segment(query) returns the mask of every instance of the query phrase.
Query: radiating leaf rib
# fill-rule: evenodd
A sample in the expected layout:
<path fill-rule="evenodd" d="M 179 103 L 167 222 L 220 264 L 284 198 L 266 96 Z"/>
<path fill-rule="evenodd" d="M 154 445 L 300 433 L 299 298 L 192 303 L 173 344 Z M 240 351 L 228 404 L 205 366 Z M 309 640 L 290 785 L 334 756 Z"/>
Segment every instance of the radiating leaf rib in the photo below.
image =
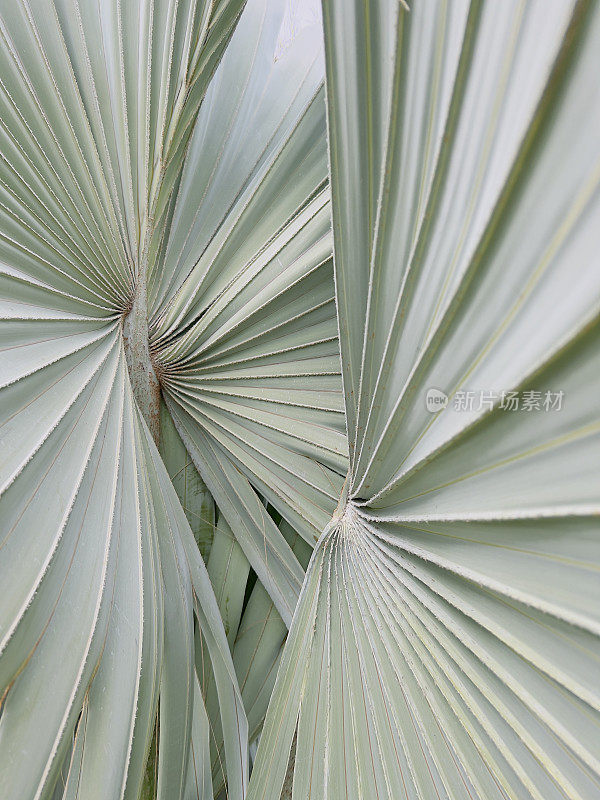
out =
<path fill-rule="evenodd" d="M 173 419 L 192 458 L 207 484 L 227 522 L 233 531 L 248 560 L 273 598 L 283 619 L 290 621 L 303 578 L 302 569 L 261 502 L 247 481 L 214 447 L 202 431 L 196 430 L 197 443 L 189 433 L 185 419 L 177 409 L 172 409 Z"/>
<path fill-rule="evenodd" d="M 215 505 L 211 494 L 199 475 L 187 450 L 181 440 L 166 406 L 162 402 L 161 407 L 159 451 L 167 469 L 171 482 L 175 488 L 203 558 L 207 559 L 210 551 L 215 525 Z"/>
<path fill-rule="evenodd" d="M 169 399 L 177 404 L 188 428 L 188 443 L 209 434 L 211 450 L 226 455 L 249 480 L 311 542 L 330 514 L 346 455 L 341 419 L 333 413 L 300 410 L 307 395 L 295 395 L 304 382 L 290 379 L 311 374 L 316 404 L 320 405 L 321 390 L 333 391 L 338 371 L 327 192 L 323 101 L 318 40 L 313 30 L 302 34 L 281 60 L 272 60 L 283 11 L 279 5 L 256 1 L 246 9 L 247 28 L 234 36 L 230 51 L 221 64 L 199 116 L 186 161 L 164 257 L 177 266 L 168 286 L 168 272 L 155 273 L 153 292 L 173 299 L 156 318 L 155 344 Z M 216 93 L 240 71 L 240 57 L 250 70 L 243 86 L 218 103 Z M 271 404 L 270 386 L 278 392 L 277 377 L 283 373 L 286 404 L 278 409 Z M 248 120 L 260 120 L 251 143 L 245 140 Z M 215 392 L 201 391 L 200 377 L 215 381 Z M 292 604 L 289 597 L 281 611 L 289 621 Z M 261 393 L 254 402 L 247 395 L 257 387 Z M 286 99 L 274 105 L 272 91 Z M 245 551 L 255 569 L 257 556 Z M 200 470 L 212 490 L 214 482 Z M 297 479 L 307 482 L 297 490 Z M 214 151 L 214 162 L 206 154 Z"/>
<path fill-rule="evenodd" d="M 300 706 L 293 797 L 586 798 L 598 792 L 598 696 L 588 677 L 597 671 L 596 575 L 600 561 L 594 529 L 599 505 L 593 465 L 598 461 L 596 384 L 598 278 L 592 264 L 597 245 L 598 88 L 592 64 L 600 35 L 600 17 L 592 4 L 414 3 L 407 12 L 396 3 L 352 4 L 324 1 L 336 293 L 350 458 L 349 502 L 343 495 L 304 579 L 322 599 L 303 646 L 309 661 L 294 697 L 293 719 Z M 279 796 L 284 774 L 272 764 L 273 738 L 288 715 L 284 670 L 276 682 L 250 785 L 250 797 Z M 562 391 L 570 400 L 558 412 L 501 409 L 500 393 Z M 454 402 L 461 392 L 495 392 L 493 405 L 463 411 Z M 304 609 L 300 600 L 281 665 L 301 652 L 292 637 Z M 431 387 L 448 395 L 448 405 L 433 413 L 424 402 Z M 315 557 L 328 548 L 330 569 L 326 571 Z"/>
<path fill-rule="evenodd" d="M 593 2 L 420 2 L 324 0 L 327 98 L 317 17 L 282 45 L 284 5 L 276 0 L 150 0 L 101 4 L 93 0 L 17 0 L 0 11 L 0 585 L 0 784 L 12 797 L 137 799 L 155 730 L 158 797 L 279 798 L 293 747 L 294 798 L 587 799 L 600 791 L 597 580 L 598 338 L 599 101 L 597 71 L 600 13 Z M 123 321 L 148 280 L 149 363 L 165 395 L 160 455 L 132 392 L 122 342 Z M 504 411 L 497 397 L 508 390 L 564 393 L 561 411 Z M 465 411 L 456 406 L 462 392 L 495 392 L 491 405 Z M 448 395 L 447 407 L 432 414 L 424 401 L 432 386 Z M 248 789 L 248 739 L 261 739 Z M 250 565 L 259 579 L 246 599 Z M 208 570 L 203 563 L 219 519 Z"/>
<path fill-rule="evenodd" d="M 130 305 L 155 214 L 170 193 L 164 170 L 184 149 L 197 109 L 241 10 L 240 2 L 133 3 L 109 5 L 73 0 L 33 3 L 22 0 L 1 12 L 3 78 L 0 93 L 2 159 L 0 165 L 1 269 L 0 286 L 2 487 L 0 572 L 5 572 L 1 630 L 0 785 L 9 796 L 138 798 L 160 701 L 159 794 L 164 797 L 187 797 L 196 782 L 211 787 L 211 765 L 204 749 L 209 730 L 202 699 L 198 697 L 193 648 L 195 609 L 214 658 L 224 725 L 229 796 L 243 798 L 247 779 L 245 715 L 225 637 L 206 571 L 190 573 L 195 551 L 185 551 L 181 539 L 193 536 L 133 398 L 123 352 L 121 320 Z M 158 118 L 149 111 L 160 90 L 159 61 L 173 79 L 188 86 L 182 95 L 167 80 L 162 130 L 149 130 Z M 173 21 L 172 41 L 157 27 L 166 6 Z M 185 103 L 193 95 L 194 111 Z"/>

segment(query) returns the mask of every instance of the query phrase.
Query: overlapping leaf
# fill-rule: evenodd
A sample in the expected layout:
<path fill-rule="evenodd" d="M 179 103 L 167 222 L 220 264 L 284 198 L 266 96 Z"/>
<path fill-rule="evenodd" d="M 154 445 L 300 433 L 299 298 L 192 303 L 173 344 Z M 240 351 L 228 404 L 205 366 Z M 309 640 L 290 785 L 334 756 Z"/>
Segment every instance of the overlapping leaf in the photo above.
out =
<path fill-rule="evenodd" d="M 285 628 L 275 606 L 289 623 L 304 575 L 292 546 L 297 534 L 276 525 L 256 490 L 270 499 L 312 542 L 332 509 L 345 458 L 329 224 L 320 34 L 314 24 L 281 48 L 280 31 L 284 8 L 279 3 L 251 0 L 233 42 L 228 43 L 245 4 L 240 0 L 112 3 L 21 0 L 3 5 L 0 15 L 0 408 L 0 572 L 2 579 L 0 634 L 0 794 L 10 797 L 138 797 L 154 735 L 156 776 L 146 775 L 159 798 L 208 797 L 225 785 L 229 797 L 244 797 L 248 770 L 248 710 L 254 738 L 262 723 Z M 267 590 L 257 583 L 241 621 L 221 612 L 198 546 L 208 555 L 215 520 L 214 501 L 184 452 L 173 422 L 178 426 L 196 462 L 220 504 L 219 525 L 229 522 Z M 162 461 L 142 416 L 125 358 L 123 319 L 146 282 L 153 360 L 174 418 L 163 407 Z M 230 631 L 251 627 L 240 655 L 225 633 L 223 616 Z M 305 515 L 301 488 L 285 489 L 299 471 L 312 499 Z M 217 547 L 210 566 L 217 586 L 219 577 Z M 260 635 L 260 614 L 276 623 Z M 214 73 L 228 45 L 233 53 Z M 318 447 L 310 445 L 317 427 L 322 433 Z M 239 82 L 242 63 L 250 81 Z"/>
<path fill-rule="evenodd" d="M 600 793 L 598 662 L 599 464 L 598 373 L 600 95 L 597 77 L 600 13 L 594 3 L 412 3 L 409 12 L 395 1 L 367 4 L 326 1 L 324 5 L 337 297 L 351 465 L 345 497 L 314 552 L 282 660 L 249 789 L 251 799 L 278 797 L 297 728 L 293 798 L 575 798 L 585 800 Z M 502 400 L 517 391 L 522 405 L 512 412 Z M 427 405 L 428 391 L 446 398 L 446 407 Z"/>
<path fill-rule="evenodd" d="M 248 25 L 238 28 L 211 86 L 194 131 L 174 207 L 169 236 L 160 267 L 151 278 L 151 294 L 167 305 L 154 316 L 152 344 L 158 361 L 167 405 L 188 451 L 257 574 L 273 598 L 279 612 L 289 625 L 303 578 L 303 571 L 257 495 L 256 488 L 312 546 L 335 508 L 346 469 L 347 449 L 341 396 L 332 262 L 321 43 L 317 24 L 304 28 L 278 59 L 274 60 L 284 7 L 279 4 L 251 3 L 247 10 Z M 225 92 L 223 87 L 235 86 L 241 72 L 246 78 L 236 91 Z"/>

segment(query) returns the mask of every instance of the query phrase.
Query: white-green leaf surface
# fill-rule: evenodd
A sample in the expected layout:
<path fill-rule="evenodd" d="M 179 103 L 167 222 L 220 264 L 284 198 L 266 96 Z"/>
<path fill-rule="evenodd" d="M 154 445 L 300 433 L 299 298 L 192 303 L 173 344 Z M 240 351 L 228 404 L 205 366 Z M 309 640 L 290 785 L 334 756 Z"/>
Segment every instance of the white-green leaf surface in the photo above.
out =
<path fill-rule="evenodd" d="M 167 800 L 219 797 L 279 800 L 295 738 L 293 800 L 443 800 L 589 800 L 600 795 L 600 548 L 599 543 L 600 385 L 600 6 L 591 0 L 414 0 L 323 0 L 324 36 L 312 0 L 7 0 L 0 4 L 0 797 L 13 800 L 158 797 Z M 160 435 L 150 426 L 122 327 L 142 302 L 147 366 L 161 384 Z M 261 740 L 249 784 L 249 742 Z"/>
<path fill-rule="evenodd" d="M 196 123 L 173 207 L 168 239 L 150 277 L 150 293 L 159 307 L 152 320 L 152 345 L 159 359 L 164 396 L 179 435 L 252 566 L 274 600 L 283 620 L 290 622 L 303 579 L 303 569 L 267 513 L 257 491 L 313 546 L 333 512 L 347 468 L 347 444 L 343 414 L 333 272 L 321 34 L 318 19 L 302 27 L 279 53 L 285 4 L 252 0 L 215 75 Z"/>
<path fill-rule="evenodd" d="M 207 798 L 224 789 L 231 798 L 244 798 L 248 776 L 248 706 L 254 738 L 262 724 L 281 646 L 300 591 L 307 561 L 297 544 L 314 543 L 333 509 L 347 464 L 334 292 L 325 128 L 322 37 L 318 15 L 287 31 L 290 9 L 277 0 L 108 0 L 18 0 L 0 4 L 0 789 L 1 798 L 138 798 L 142 785 L 164 800 Z M 160 455 L 143 417 L 144 400 L 129 373 L 123 322 L 144 287 L 152 364 L 162 384 Z M 236 575 L 223 571 L 223 534 L 235 536 Z M 253 648 L 234 657 L 237 628 L 246 623 Z M 244 592 L 250 565 L 259 579 L 247 610 Z M 276 525 L 262 497 L 289 521 Z M 210 557 L 217 500 L 219 541 Z M 155 776 L 144 771 L 152 742 Z M 259 635 L 262 613 L 269 636 Z"/>
<path fill-rule="evenodd" d="M 193 643 L 194 601 L 199 625 L 211 647 L 210 657 L 223 678 L 221 707 L 226 738 L 230 791 L 241 798 L 246 778 L 246 724 L 241 698 L 223 627 L 207 574 L 185 516 L 146 427 L 134 405 L 116 325 L 104 325 L 104 338 L 87 353 L 76 350 L 61 359 L 59 374 L 52 362 L 3 389 L 2 421 L 7 453 L 18 425 L 30 435 L 17 439 L 25 450 L 19 463 L 3 458 L 2 539 L 2 600 L 0 677 L 3 702 L 0 724 L 0 780 L 7 797 L 43 797 L 49 795 L 65 757 L 69 758 L 65 796 L 137 797 L 160 695 L 161 766 L 158 787 L 159 797 L 182 797 L 193 740 L 192 718 L 195 714 Z M 70 381 L 76 384 L 67 397 L 71 406 L 54 408 L 52 400 Z M 38 343 L 21 344 L 25 356 Z"/>
<path fill-rule="evenodd" d="M 599 533 L 600 217 L 600 7 L 588 2 L 410 2 L 410 11 L 397 0 L 370 3 L 324 0 L 329 140 L 338 316 L 351 470 L 338 509 L 314 551 L 284 652 L 248 790 L 251 800 L 279 797 L 295 732 L 294 800 L 364 798 L 589 800 L 600 795 L 600 544 Z M 509 410 L 502 393 L 519 392 L 519 410 Z"/>

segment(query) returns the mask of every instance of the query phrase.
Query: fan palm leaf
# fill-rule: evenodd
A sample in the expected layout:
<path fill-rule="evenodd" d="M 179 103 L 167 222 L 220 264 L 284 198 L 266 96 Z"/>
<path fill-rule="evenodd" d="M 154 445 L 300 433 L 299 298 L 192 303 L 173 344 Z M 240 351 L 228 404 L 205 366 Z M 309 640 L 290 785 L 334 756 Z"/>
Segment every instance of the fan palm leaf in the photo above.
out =
<path fill-rule="evenodd" d="M 268 691 L 258 665 L 274 668 L 293 611 L 307 558 L 286 517 L 313 543 L 335 503 L 335 486 L 346 468 L 329 223 L 322 50 L 318 25 L 312 23 L 281 49 L 282 5 L 261 0 L 243 1 L 110 3 L 21 1 L 1 8 L 1 336 L 1 462 L 0 785 L 6 797 L 138 797 L 151 750 L 147 789 L 161 798 L 211 796 L 227 782 L 228 797 L 244 797 L 248 771 L 248 709 L 254 738 L 265 715 Z M 231 557 L 221 539 L 235 532 L 239 571 L 236 586 L 223 582 L 223 562 Z M 242 617 L 250 564 L 261 579 Z M 275 622 L 257 636 L 252 620 L 258 612 Z M 205 567 L 213 532 L 218 518 L 215 548 Z M 300 487 L 289 489 L 290 475 L 300 475 Z M 317 427 L 324 443 L 311 444 Z M 235 590 L 234 607 L 222 602 Z"/>
<path fill-rule="evenodd" d="M 596 3 L 413 3 L 409 11 L 396 1 L 364 4 L 325 0 L 324 7 L 336 287 L 350 463 L 345 492 L 312 557 L 282 660 L 250 784 L 251 799 L 279 797 L 295 731 L 294 800 L 309 798 L 592 798 L 600 793 L 598 663 L 598 464 L 600 460 L 598 405 L 600 283 L 598 279 L 600 102 L 597 68 L 600 16 Z M 511 391 L 522 404 L 511 411 L 505 401 Z"/>

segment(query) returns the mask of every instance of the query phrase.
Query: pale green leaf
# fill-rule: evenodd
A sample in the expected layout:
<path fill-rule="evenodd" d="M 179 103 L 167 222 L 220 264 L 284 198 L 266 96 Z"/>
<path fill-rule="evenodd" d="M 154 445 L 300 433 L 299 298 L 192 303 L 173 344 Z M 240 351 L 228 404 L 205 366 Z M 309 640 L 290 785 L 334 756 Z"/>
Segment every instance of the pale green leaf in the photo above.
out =
<path fill-rule="evenodd" d="M 395 0 L 367 5 L 326 0 L 324 9 L 337 306 L 351 465 L 347 491 L 313 556 L 282 659 L 250 783 L 250 799 L 279 797 L 298 718 L 293 798 L 340 798 L 592 798 L 600 785 L 598 662 L 598 464 L 600 460 L 598 409 L 598 277 L 600 96 L 597 75 L 600 15 L 592 3 L 411 3 L 410 11 Z M 538 400 L 511 411 L 502 407 L 502 391 Z M 543 408 L 547 391 L 564 393 L 561 409 Z M 448 399 L 436 407 L 426 404 L 431 389 Z M 487 391 L 485 403 L 463 403 Z"/>

